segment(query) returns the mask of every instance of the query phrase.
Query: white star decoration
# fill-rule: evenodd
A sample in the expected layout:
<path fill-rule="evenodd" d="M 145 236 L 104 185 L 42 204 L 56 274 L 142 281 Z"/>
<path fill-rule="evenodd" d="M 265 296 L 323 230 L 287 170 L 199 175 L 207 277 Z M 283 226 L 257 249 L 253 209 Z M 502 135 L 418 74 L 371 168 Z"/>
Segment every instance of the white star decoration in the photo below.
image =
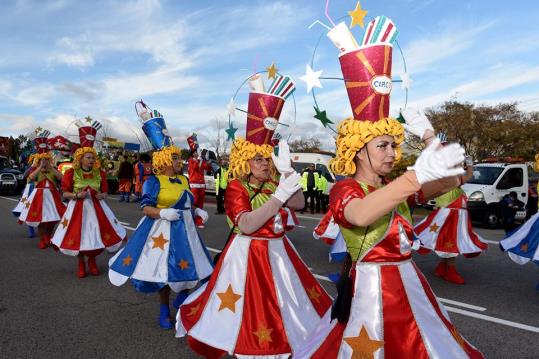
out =
<path fill-rule="evenodd" d="M 227 109 L 230 116 L 235 117 L 235 110 L 236 106 L 233 100 L 234 99 L 231 99 L 227 106 Z"/>
<path fill-rule="evenodd" d="M 307 86 L 307 93 L 310 93 L 313 87 L 323 88 L 319 78 L 321 75 L 323 71 L 322 70 L 318 71 L 313 71 L 313 69 L 307 63 L 306 68 L 306 72 L 304 76 L 300 77 L 302 81 L 306 82 Z"/>
<path fill-rule="evenodd" d="M 404 72 L 406 73 L 401 74 L 401 76 L 400 76 L 402 81 L 401 86 L 404 89 L 409 89 L 411 85 L 412 81 L 408 73 Z"/>

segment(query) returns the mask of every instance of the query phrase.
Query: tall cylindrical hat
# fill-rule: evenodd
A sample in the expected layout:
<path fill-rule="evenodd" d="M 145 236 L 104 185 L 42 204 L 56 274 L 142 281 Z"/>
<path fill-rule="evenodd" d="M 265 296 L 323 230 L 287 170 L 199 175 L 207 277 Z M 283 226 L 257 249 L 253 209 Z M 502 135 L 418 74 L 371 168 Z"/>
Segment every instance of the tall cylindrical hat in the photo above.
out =
<path fill-rule="evenodd" d="M 136 102 L 135 108 L 142 124 L 142 130 L 155 150 L 160 150 L 165 147 L 173 145 L 172 139 L 168 132 L 164 118 L 157 110 L 152 110 L 141 100 Z"/>
<path fill-rule="evenodd" d="M 255 92 L 250 92 L 248 100 L 248 110 L 246 130 L 246 139 L 252 143 L 258 145 L 267 144 L 274 145 L 271 141 L 278 124 L 282 109 L 285 102 L 284 98 L 272 94 Z"/>
<path fill-rule="evenodd" d="M 39 154 L 43 154 L 49 152 L 50 148 L 48 144 L 48 137 L 50 134 L 50 132 L 46 130 L 41 131 L 43 132 L 38 133 L 35 139 L 34 138 L 34 143 L 36 151 Z"/>

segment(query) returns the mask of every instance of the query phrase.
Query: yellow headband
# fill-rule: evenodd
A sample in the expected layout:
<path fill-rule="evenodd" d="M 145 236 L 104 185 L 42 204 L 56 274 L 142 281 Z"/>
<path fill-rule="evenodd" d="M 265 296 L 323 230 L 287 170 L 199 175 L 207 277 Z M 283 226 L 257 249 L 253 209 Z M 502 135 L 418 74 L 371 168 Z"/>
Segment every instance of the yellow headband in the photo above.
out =
<path fill-rule="evenodd" d="M 95 156 L 96 160 L 93 166 L 93 169 L 97 169 L 100 168 L 100 162 L 97 157 L 97 153 L 95 149 L 92 147 L 80 147 L 75 151 L 73 164 L 73 168 L 75 169 L 79 169 L 80 167 L 80 162 L 83 156 L 87 153 L 91 153 Z"/>
<path fill-rule="evenodd" d="M 238 178 L 243 178 L 251 173 L 251 169 L 249 164 L 247 161 L 253 158 L 258 154 L 262 155 L 265 158 L 270 158 L 273 151 L 273 147 L 267 144 L 260 145 L 256 145 L 249 141 L 239 136 L 234 142 L 231 151 L 229 161 L 229 176 L 231 179 Z M 274 168 L 272 164 L 270 167 L 273 176 Z"/>
<path fill-rule="evenodd" d="M 152 162 L 153 172 L 158 175 L 164 173 L 167 167 L 171 167 L 173 164 L 172 159 L 172 155 L 176 154 L 180 156 L 181 152 L 180 149 L 174 146 L 167 146 L 160 150 L 156 151 L 152 154 Z"/>
<path fill-rule="evenodd" d="M 404 141 L 404 130 L 402 124 L 392 118 L 386 118 L 375 122 L 367 121 L 360 121 L 349 118 L 340 123 L 338 127 L 338 134 L 336 142 L 336 157 L 330 161 L 329 166 L 333 173 L 340 175 L 353 175 L 356 171 L 356 167 L 354 159 L 358 151 L 374 138 L 379 136 L 386 135 L 393 136 L 397 145 L 395 157 L 396 161 L 400 160 L 401 156 L 400 144 Z"/>

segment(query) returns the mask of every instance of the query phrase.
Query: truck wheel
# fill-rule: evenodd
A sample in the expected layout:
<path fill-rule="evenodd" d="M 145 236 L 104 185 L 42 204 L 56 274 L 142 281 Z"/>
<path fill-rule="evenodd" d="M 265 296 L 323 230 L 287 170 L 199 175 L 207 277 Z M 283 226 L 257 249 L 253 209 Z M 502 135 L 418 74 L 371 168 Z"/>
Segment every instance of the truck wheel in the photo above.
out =
<path fill-rule="evenodd" d="M 488 228 L 492 229 L 496 229 L 500 223 L 500 219 L 499 214 L 497 210 L 493 208 L 489 208 L 486 213 L 484 217 L 483 224 Z"/>

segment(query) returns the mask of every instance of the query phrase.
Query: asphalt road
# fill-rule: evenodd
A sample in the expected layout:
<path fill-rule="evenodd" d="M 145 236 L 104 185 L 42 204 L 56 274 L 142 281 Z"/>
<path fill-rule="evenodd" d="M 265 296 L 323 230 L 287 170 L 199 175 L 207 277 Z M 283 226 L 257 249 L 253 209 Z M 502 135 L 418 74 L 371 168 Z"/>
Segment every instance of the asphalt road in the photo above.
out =
<path fill-rule="evenodd" d="M 195 358 L 183 339 L 174 338 L 174 332 L 160 329 L 157 324 L 158 308 L 157 296 L 139 294 L 129 283 L 119 288 L 110 284 L 107 277 L 107 265 L 110 254 L 98 256 L 98 265 L 103 274 L 98 277 L 76 278 L 77 258 L 37 248 L 37 239 L 28 239 L 25 226 L 19 226 L 11 211 L 17 201 L 16 197 L 0 197 L 0 356 L 6 358 Z M 468 282 L 463 286 L 456 286 L 433 276 L 432 272 L 438 260 L 434 253 L 424 256 L 414 255 L 418 265 L 425 274 L 434 291 L 441 299 L 461 334 L 477 347 L 489 358 L 539 358 L 539 291 L 534 290 L 539 277 L 539 269 L 533 264 L 521 266 L 514 263 L 498 249 L 496 242 L 503 238 L 503 231 L 476 228 L 483 237 L 493 242 L 486 253 L 474 259 L 458 258 L 458 269 Z M 324 276 L 338 270 L 338 265 L 328 263 L 327 246 L 311 237 L 312 229 L 319 219 L 315 216 L 300 216 L 300 227 L 290 233 L 290 238 L 303 258 L 331 295 L 336 294 L 333 286 Z M 200 232 L 213 254 L 223 246 L 228 231 L 224 216 L 213 215 L 216 206 L 210 203 L 207 207 L 210 217 L 207 227 Z M 120 221 L 126 223 L 129 236 L 142 216 L 137 204 L 120 203 L 114 198 L 110 198 L 109 204 Z"/>

